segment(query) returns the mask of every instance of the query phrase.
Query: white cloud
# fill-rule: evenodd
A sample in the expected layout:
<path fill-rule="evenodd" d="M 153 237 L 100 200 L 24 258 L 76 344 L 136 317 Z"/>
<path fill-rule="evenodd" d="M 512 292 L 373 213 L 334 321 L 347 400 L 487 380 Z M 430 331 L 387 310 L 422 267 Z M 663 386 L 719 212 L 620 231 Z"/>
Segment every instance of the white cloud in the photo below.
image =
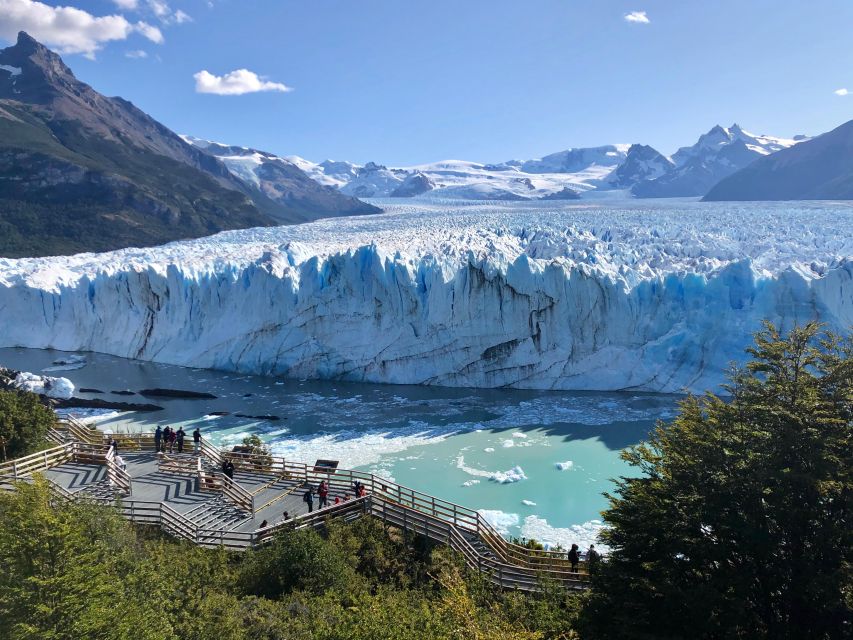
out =
<path fill-rule="evenodd" d="M 148 4 L 151 9 L 156 16 L 162 18 L 167 17 L 171 12 L 170 8 L 166 2 L 162 0 L 148 0 Z"/>
<path fill-rule="evenodd" d="M 144 22 L 140 21 L 135 24 L 135 29 L 152 42 L 159 44 L 164 41 L 161 31 L 156 27 Z"/>
<path fill-rule="evenodd" d="M 850 92 L 845 88 L 841 88 L 834 91 L 835 95 L 842 96 L 847 96 Z"/>
<path fill-rule="evenodd" d="M 119 8 L 125 10 L 136 10 L 138 7 L 138 0 L 113 0 L 114 4 Z"/>
<path fill-rule="evenodd" d="M 173 20 L 178 24 L 183 24 L 183 23 L 192 21 L 191 17 L 180 9 L 175 12 L 173 16 Z"/>
<path fill-rule="evenodd" d="M 133 25 L 120 15 L 95 16 L 83 10 L 66 6 L 55 7 L 33 0 L 0 0 L 0 37 L 14 41 L 18 31 L 25 31 L 38 40 L 63 54 L 81 53 L 91 58 L 106 42 L 125 39 L 134 32 L 138 32 L 155 43 L 163 42 L 163 37 L 159 30 L 141 22 Z"/>
<path fill-rule="evenodd" d="M 126 57 L 134 59 L 140 59 L 148 57 L 148 53 L 144 50 L 133 50 L 131 51 L 127 51 L 125 54 Z"/>
<path fill-rule="evenodd" d="M 246 69 L 239 69 L 218 77 L 205 70 L 194 74 L 196 84 L 195 88 L 197 93 L 206 93 L 220 95 L 240 95 L 250 93 L 269 91 L 283 92 L 290 91 L 289 87 L 281 83 L 266 81 L 253 72 Z"/>
<path fill-rule="evenodd" d="M 629 22 L 636 23 L 647 24 L 651 23 L 645 11 L 633 11 L 624 15 L 624 19 Z"/>

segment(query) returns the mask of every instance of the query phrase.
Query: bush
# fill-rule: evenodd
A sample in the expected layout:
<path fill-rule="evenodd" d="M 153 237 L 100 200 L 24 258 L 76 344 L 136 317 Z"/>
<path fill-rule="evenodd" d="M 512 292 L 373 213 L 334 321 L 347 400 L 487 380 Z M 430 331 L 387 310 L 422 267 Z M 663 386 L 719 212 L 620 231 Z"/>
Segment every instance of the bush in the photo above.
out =
<path fill-rule="evenodd" d="M 39 450 L 45 446 L 47 432 L 57 422 L 52 410 L 41 403 L 37 395 L 29 392 L 0 390 L 0 436 L 3 440 L 6 458 L 13 458 L 20 457 Z"/>

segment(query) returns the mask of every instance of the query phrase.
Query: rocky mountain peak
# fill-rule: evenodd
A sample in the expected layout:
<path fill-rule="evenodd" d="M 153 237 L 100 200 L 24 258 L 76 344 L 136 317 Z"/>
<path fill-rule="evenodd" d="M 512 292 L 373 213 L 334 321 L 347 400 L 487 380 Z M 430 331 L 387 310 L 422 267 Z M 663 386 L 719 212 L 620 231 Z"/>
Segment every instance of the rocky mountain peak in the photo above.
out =
<path fill-rule="evenodd" d="M 71 69 L 65 65 L 60 56 L 48 49 L 22 30 L 18 35 L 17 43 L 0 51 L 0 63 L 6 66 L 21 69 L 20 75 L 16 77 L 16 99 L 23 99 L 27 97 L 25 91 L 31 93 L 33 89 L 46 89 L 45 85 L 58 89 L 77 82 Z"/>

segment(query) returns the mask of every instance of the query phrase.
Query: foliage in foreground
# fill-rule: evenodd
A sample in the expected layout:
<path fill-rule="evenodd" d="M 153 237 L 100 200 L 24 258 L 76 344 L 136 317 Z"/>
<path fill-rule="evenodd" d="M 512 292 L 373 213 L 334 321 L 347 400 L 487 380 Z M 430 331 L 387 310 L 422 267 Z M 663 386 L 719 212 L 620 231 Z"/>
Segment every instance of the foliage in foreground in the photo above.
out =
<path fill-rule="evenodd" d="M 53 504 L 46 482 L 39 479 L 34 485 L 20 484 L 18 492 L 0 495 L 0 617 L 0 627 L 10 640 L 108 639 L 151 640 L 338 639 L 431 639 L 532 640 L 538 638 L 572 638 L 579 597 L 550 585 L 542 595 L 501 592 L 483 583 L 478 576 L 469 576 L 453 555 L 366 518 L 348 526 L 331 523 L 325 538 L 310 530 L 284 534 L 264 549 L 241 554 L 199 548 L 132 527 L 109 507 Z"/>
<path fill-rule="evenodd" d="M 724 638 L 823 639 L 852 637 L 853 583 L 851 568 L 853 554 L 853 341 L 820 334 L 816 324 L 796 329 L 783 337 L 769 324 L 758 335 L 746 369 L 733 373 L 728 403 L 713 395 L 685 400 L 673 424 L 659 426 L 648 441 L 625 453 L 625 458 L 642 471 L 642 477 L 620 480 L 604 518 L 611 528 L 603 535 L 613 552 L 596 577 L 594 594 L 584 617 L 590 636 L 600 638 Z"/>
<path fill-rule="evenodd" d="M 5 450 L 7 458 L 14 458 L 21 457 L 39 450 L 43 447 L 48 429 L 54 425 L 56 421 L 53 411 L 42 404 L 38 396 L 32 393 L 19 391 L 0 390 L 0 436 L 5 444 Z"/>

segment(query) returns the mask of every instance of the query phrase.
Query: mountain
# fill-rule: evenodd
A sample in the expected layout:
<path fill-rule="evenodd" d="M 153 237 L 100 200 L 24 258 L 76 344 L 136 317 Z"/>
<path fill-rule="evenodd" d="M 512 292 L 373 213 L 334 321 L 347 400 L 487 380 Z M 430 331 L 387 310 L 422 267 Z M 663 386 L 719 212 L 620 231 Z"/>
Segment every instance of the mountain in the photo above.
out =
<path fill-rule="evenodd" d="M 573 148 L 548 155 L 540 159 L 522 161 L 511 161 L 507 164 L 518 166 L 524 173 L 575 173 L 586 170 L 591 166 L 608 167 L 615 167 L 626 159 L 629 145 L 606 145 L 592 148 Z"/>
<path fill-rule="evenodd" d="M 22 31 L 14 45 L 0 51 L 0 255 L 13 257 L 106 250 L 130 246 L 148 246 L 178 239 L 205 236 L 222 230 L 296 222 L 311 216 L 306 208 L 279 203 L 236 176 L 215 157 L 191 145 L 123 98 L 107 98 L 77 79 L 59 57 Z"/>
<path fill-rule="evenodd" d="M 853 200 L 853 119 L 827 133 L 760 159 L 719 182 L 708 192 L 704 199 L 709 201 L 724 200 Z"/>
<path fill-rule="evenodd" d="M 675 167 L 674 163 L 653 148 L 647 145 L 633 144 L 629 149 L 623 162 L 606 177 L 606 184 L 610 187 L 616 189 L 629 189 L 641 182 L 656 179 L 670 171 Z"/>
<path fill-rule="evenodd" d="M 345 195 L 333 187 L 316 182 L 295 163 L 271 153 L 250 148 L 222 144 L 203 140 L 189 136 L 180 136 L 184 141 L 219 159 L 233 175 L 272 201 L 291 211 L 296 221 L 304 221 L 325 217 L 378 213 L 381 209 Z"/>
<path fill-rule="evenodd" d="M 638 183 L 631 190 L 636 197 L 676 197 L 704 195 L 711 187 L 724 178 L 745 167 L 757 159 L 796 144 L 801 139 L 785 139 L 749 133 L 735 124 L 728 128 L 717 125 L 701 136 L 694 145 L 680 148 L 672 157 L 673 166 L 664 174 L 656 178 Z"/>

